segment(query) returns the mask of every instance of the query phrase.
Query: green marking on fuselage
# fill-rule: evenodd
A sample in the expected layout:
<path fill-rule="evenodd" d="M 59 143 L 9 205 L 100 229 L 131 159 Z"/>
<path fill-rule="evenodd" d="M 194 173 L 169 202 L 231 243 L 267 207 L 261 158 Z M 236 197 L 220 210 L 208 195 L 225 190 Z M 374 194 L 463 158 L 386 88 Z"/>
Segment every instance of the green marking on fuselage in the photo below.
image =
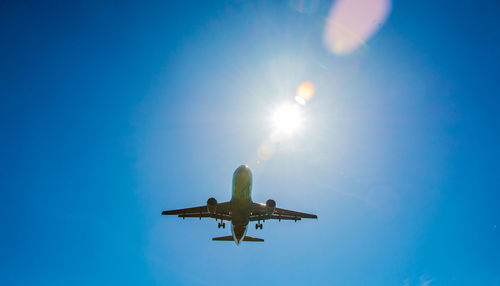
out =
<path fill-rule="evenodd" d="M 231 201 L 251 201 L 252 178 L 252 174 L 250 170 L 247 165 L 243 165 L 238 167 L 234 173 L 233 176 L 232 197 Z"/>

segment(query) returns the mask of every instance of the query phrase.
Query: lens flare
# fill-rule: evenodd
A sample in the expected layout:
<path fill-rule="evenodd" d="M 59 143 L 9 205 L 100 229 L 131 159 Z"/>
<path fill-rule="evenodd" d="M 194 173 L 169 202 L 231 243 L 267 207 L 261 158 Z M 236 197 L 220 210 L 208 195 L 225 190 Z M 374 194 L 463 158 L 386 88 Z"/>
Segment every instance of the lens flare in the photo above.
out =
<path fill-rule="evenodd" d="M 314 85 L 310 82 L 302 82 L 298 87 L 296 92 L 297 96 L 295 97 L 295 101 L 302 105 L 303 105 L 313 97 L 315 90 Z"/>
<path fill-rule="evenodd" d="M 298 105 L 294 104 L 288 104 L 280 107 L 274 113 L 272 118 L 273 126 L 276 132 L 282 133 L 286 135 L 290 135 L 299 129 L 303 120 L 301 111 Z"/>
<path fill-rule="evenodd" d="M 295 99 L 296 102 L 302 105 L 305 105 L 306 102 L 305 99 L 299 96 L 296 96 Z"/>
<path fill-rule="evenodd" d="M 362 45 L 378 30 L 388 17 L 391 9 L 391 0 L 337 0 L 333 4 L 329 14 L 324 33 L 324 41 L 327 47 L 333 52 L 337 54 L 346 54 L 355 50 Z"/>
<path fill-rule="evenodd" d="M 258 150 L 258 155 L 261 160 L 269 160 L 273 154 L 274 152 L 274 147 L 272 143 L 268 141 L 264 141 L 261 145 Z M 258 164 L 260 163 L 259 161 Z"/>

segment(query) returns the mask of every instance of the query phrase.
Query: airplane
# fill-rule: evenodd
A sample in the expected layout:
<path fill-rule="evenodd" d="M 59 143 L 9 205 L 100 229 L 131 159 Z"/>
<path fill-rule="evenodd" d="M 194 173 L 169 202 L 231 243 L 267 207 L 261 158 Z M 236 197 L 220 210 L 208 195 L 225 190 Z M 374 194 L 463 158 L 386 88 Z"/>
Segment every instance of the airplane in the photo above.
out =
<path fill-rule="evenodd" d="M 233 241 L 238 245 L 243 241 L 263 242 L 264 239 L 254 237 L 246 236 L 247 228 L 250 221 L 257 221 L 255 228 L 262 229 L 263 225 L 260 221 L 275 219 L 279 221 L 284 220 L 294 220 L 295 222 L 304 218 L 311 218 L 317 219 L 317 215 L 276 208 L 276 202 L 271 199 L 267 200 L 265 204 L 253 202 L 251 198 L 252 184 L 252 173 L 247 165 L 241 165 L 235 171 L 233 175 L 232 192 L 232 198 L 229 202 L 218 203 L 216 199 L 212 197 L 207 200 L 207 205 L 203 206 L 181 209 L 167 211 L 163 211 L 161 215 L 177 215 L 182 218 L 214 218 L 221 221 L 218 224 L 218 228 L 225 228 L 225 221 L 231 221 L 231 227 L 232 235 L 212 238 L 213 241 Z"/>

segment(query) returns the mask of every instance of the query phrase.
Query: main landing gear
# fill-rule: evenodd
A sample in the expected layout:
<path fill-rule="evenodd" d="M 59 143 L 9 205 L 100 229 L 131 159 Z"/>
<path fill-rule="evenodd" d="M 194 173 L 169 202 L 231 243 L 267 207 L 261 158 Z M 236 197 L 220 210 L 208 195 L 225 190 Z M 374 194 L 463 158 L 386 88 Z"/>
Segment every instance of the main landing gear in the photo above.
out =
<path fill-rule="evenodd" d="M 225 228 L 225 222 L 219 222 L 218 224 L 218 228 L 222 228 L 220 227 Z"/>

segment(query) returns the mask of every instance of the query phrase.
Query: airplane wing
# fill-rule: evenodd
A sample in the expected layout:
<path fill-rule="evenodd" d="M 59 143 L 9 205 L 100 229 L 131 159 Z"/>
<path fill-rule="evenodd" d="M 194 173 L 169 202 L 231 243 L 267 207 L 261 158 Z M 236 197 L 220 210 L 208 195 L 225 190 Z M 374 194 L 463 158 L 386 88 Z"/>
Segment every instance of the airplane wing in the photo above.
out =
<path fill-rule="evenodd" d="M 230 221 L 231 219 L 231 202 L 218 203 L 214 213 L 210 213 L 206 205 L 204 206 L 195 207 L 182 209 L 171 210 L 162 212 L 162 215 L 177 215 L 178 217 L 187 218 L 185 217 L 192 218 L 213 218 Z"/>
<path fill-rule="evenodd" d="M 312 218 L 317 219 L 317 215 L 300 212 L 293 211 L 285 209 L 277 208 L 276 208 L 274 212 L 274 214 L 286 216 L 291 216 L 303 218 Z"/>
<path fill-rule="evenodd" d="M 286 220 L 293 220 L 295 221 L 300 220 L 303 218 L 313 218 L 317 219 L 317 215 L 300 212 L 279 208 L 276 208 L 272 214 L 266 214 L 266 205 L 261 203 L 253 203 L 251 212 L 250 221 L 265 220 L 271 219 Z"/>

